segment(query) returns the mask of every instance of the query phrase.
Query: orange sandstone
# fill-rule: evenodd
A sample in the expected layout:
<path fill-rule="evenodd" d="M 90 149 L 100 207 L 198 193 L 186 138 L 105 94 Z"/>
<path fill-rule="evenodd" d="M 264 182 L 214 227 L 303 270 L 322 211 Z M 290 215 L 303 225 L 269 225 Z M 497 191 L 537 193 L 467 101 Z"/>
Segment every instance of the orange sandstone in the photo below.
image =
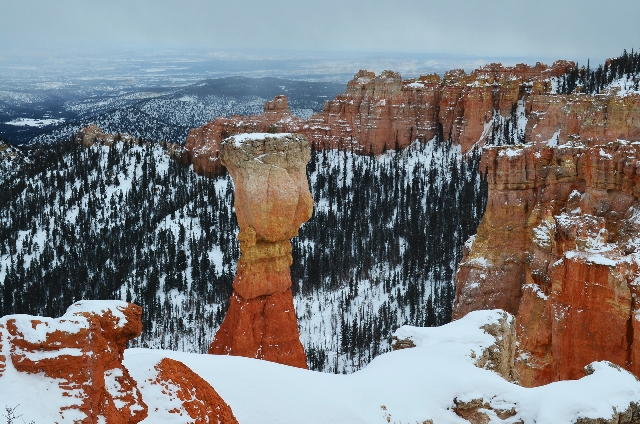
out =
<path fill-rule="evenodd" d="M 229 354 L 263 359 L 299 367 L 306 368 L 306 357 L 300 341 L 291 288 L 290 266 L 292 262 L 290 238 L 296 236 L 300 226 L 312 216 L 313 204 L 306 177 L 306 165 L 310 158 L 309 144 L 303 136 L 295 134 L 262 134 L 238 135 L 225 140 L 221 145 L 220 159 L 233 178 L 235 189 L 235 208 L 240 229 L 239 236 L 241 256 L 238 262 L 238 270 L 233 285 L 234 291 L 227 314 L 208 352 L 215 354 Z"/>
<path fill-rule="evenodd" d="M 516 315 L 519 346 L 516 366 L 523 386 L 535 386 L 558 380 L 579 378 L 585 375 L 584 367 L 593 361 L 608 360 L 640 376 L 640 340 L 637 336 L 640 325 L 640 276 L 638 250 L 640 243 L 640 144 L 622 141 L 589 145 L 574 141 L 555 147 L 533 143 L 525 146 L 485 148 L 483 159 L 489 185 L 489 197 L 486 211 L 476 235 L 467 245 L 456 278 L 456 299 L 454 307 L 454 320 L 475 309 L 502 308 Z"/>

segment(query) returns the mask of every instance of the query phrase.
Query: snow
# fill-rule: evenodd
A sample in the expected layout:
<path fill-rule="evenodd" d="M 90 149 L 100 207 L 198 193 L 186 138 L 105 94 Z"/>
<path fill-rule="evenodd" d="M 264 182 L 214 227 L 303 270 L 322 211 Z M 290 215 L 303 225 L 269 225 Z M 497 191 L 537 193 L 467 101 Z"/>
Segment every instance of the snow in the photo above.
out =
<path fill-rule="evenodd" d="M 29 360 L 34 361 L 39 361 L 45 359 L 50 359 L 55 358 L 61 356 L 81 356 L 84 354 L 80 348 L 63 348 L 53 351 L 39 351 L 29 352 L 28 355 Z"/>
<path fill-rule="evenodd" d="M 16 315 L 6 315 L 1 321 L 15 320 L 15 324 L 19 332 L 22 333 L 25 341 L 36 344 L 45 342 L 48 335 L 56 331 L 65 332 L 71 334 L 75 334 L 84 328 L 89 328 L 89 322 L 83 317 L 68 317 L 68 319 L 62 320 L 52 318 L 18 314 Z M 32 322 L 38 322 L 34 325 Z"/>
<path fill-rule="evenodd" d="M 51 125 L 58 124 L 65 122 L 64 118 L 55 119 L 53 118 L 43 118 L 39 119 L 27 118 L 18 118 L 11 121 L 5 122 L 6 125 L 19 126 L 38 127 L 40 128 Z"/>
<path fill-rule="evenodd" d="M 490 266 L 490 262 L 485 257 L 481 257 L 477 256 L 478 257 L 473 257 L 469 259 L 466 263 L 467 265 L 471 265 L 482 268 L 487 268 Z"/>
<path fill-rule="evenodd" d="M 583 260 L 588 263 L 599 265 L 610 266 L 615 267 L 618 263 L 618 261 L 608 258 L 601 253 L 591 252 L 585 252 L 573 250 L 565 252 L 565 257 L 568 259 L 574 259 Z"/>
<path fill-rule="evenodd" d="M 465 243 L 465 247 L 468 251 L 472 251 L 471 250 L 475 241 L 476 236 L 474 233 Z"/>
<path fill-rule="evenodd" d="M 123 327 L 126 325 L 127 321 L 126 317 L 122 311 L 128 307 L 128 303 L 123 301 L 107 300 L 82 300 L 71 305 L 63 317 L 68 319 L 72 318 L 78 314 L 84 312 L 100 315 L 104 315 L 107 311 L 111 313 L 113 317 L 117 319 L 118 327 Z"/>
<path fill-rule="evenodd" d="M 627 78 L 625 75 L 621 78 L 616 79 L 607 87 L 607 91 L 615 93 L 616 96 L 621 97 L 626 97 L 632 95 L 636 95 L 640 94 L 640 87 L 637 80 L 634 81 L 635 77 Z"/>
<path fill-rule="evenodd" d="M 386 353 L 376 358 L 365 368 L 350 375 L 339 375 L 315 372 L 243 357 L 208 355 L 144 349 L 128 349 L 125 353 L 125 364 L 136 381 L 148 381 L 154 377 L 153 366 L 166 356 L 184 363 L 210 383 L 231 407 L 238 421 L 244 424 L 261 423 L 380 423 L 391 422 L 414 423 L 431 419 L 437 423 L 469 423 L 452 412 L 453 399 L 467 400 L 482 398 L 494 407 L 509 409 L 515 405 L 518 414 L 505 422 L 567 423 L 574 422 L 580 417 L 612 417 L 614 407 L 621 412 L 640 397 L 640 382 L 631 374 L 606 362 L 592 363 L 593 373 L 579 380 L 558 382 L 535 388 L 524 388 L 508 382 L 494 372 L 476 367 L 471 352 L 480 353 L 496 341 L 479 327 L 499 321 L 504 311 L 473 311 L 462 319 L 437 328 L 400 327 L 395 336 L 412 338 L 417 347 Z M 171 407 L 156 387 L 145 384 L 140 388 L 151 412 L 166 410 Z M 171 421 L 166 413 L 163 420 L 148 417 L 146 422 L 183 422 L 187 419 L 174 414 Z M 502 422 L 495 417 L 491 422 Z"/>
<path fill-rule="evenodd" d="M 559 143 L 560 129 L 553 134 L 553 135 L 546 143 L 548 147 L 557 147 Z"/>
<path fill-rule="evenodd" d="M 545 295 L 538 285 L 534 284 L 526 284 L 522 287 L 529 289 L 534 292 L 537 296 L 538 297 L 544 300 L 546 300 L 549 296 Z"/>
<path fill-rule="evenodd" d="M 414 88 L 423 88 L 426 86 L 423 83 L 419 82 L 411 82 L 413 83 L 407 84 L 407 87 Z"/>
<path fill-rule="evenodd" d="M 523 148 L 516 148 L 508 147 L 506 148 L 501 150 L 499 154 L 499 156 L 506 156 L 511 158 L 513 157 L 517 157 L 522 155 L 524 150 Z"/>
<path fill-rule="evenodd" d="M 121 386 L 117 379 L 123 377 L 122 369 L 118 368 L 107 370 L 104 373 L 105 387 L 107 391 L 112 397 L 116 397 L 117 395 L 121 393 Z M 121 406 L 116 405 L 116 407 L 121 408 Z"/>
<path fill-rule="evenodd" d="M 549 248 L 552 240 L 555 236 L 556 228 L 555 222 L 552 220 L 543 220 L 540 224 L 532 229 L 533 235 L 533 240 L 536 244 L 542 248 Z"/>
<path fill-rule="evenodd" d="M 249 140 L 263 140 L 266 138 L 277 138 L 281 137 L 290 136 L 292 133 L 243 133 L 230 137 L 233 141 L 236 146 L 240 146 L 241 145 Z"/>

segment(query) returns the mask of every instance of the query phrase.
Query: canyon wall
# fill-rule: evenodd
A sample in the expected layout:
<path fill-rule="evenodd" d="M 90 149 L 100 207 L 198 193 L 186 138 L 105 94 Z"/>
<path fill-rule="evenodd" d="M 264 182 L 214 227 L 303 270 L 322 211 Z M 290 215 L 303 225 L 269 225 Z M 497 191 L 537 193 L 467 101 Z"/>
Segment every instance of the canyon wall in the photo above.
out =
<path fill-rule="evenodd" d="M 607 360 L 640 375 L 640 249 L 640 143 L 619 140 L 600 144 L 599 138 L 584 144 L 575 140 L 554 147 L 533 143 L 523 146 L 485 147 L 483 156 L 489 187 L 489 197 L 486 211 L 476 234 L 467 244 L 456 277 L 456 298 L 453 319 L 460 318 L 472 310 L 500 308 L 516 315 L 519 349 L 516 364 L 522 385 L 535 386 L 558 380 L 575 379 L 585 375 L 584 367 L 595 360 Z"/>
<path fill-rule="evenodd" d="M 297 235 L 299 227 L 310 218 L 313 210 L 313 203 L 306 176 L 306 165 L 310 158 L 310 146 L 304 137 L 296 134 L 278 134 L 259 133 L 234 136 L 225 140 L 221 146 L 220 159 L 233 178 L 235 190 L 235 208 L 240 230 L 238 236 L 241 254 L 233 285 L 234 289 L 226 316 L 211 345 L 209 354 L 228 354 L 262 359 L 302 368 L 307 368 L 305 353 L 300 340 L 291 287 L 290 267 L 292 263 L 290 238 Z"/>
<path fill-rule="evenodd" d="M 363 154 L 378 154 L 390 149 L 402 149 L 416 140 L 426 142 L 434 139 L 439 132 L 444 140 L 449 138 L 466 152 L 478 143 L 483 144 L 491 134 L 492 122 L 509 117 L 518 101 L 525 95 L 544 95 L 553 91 L 551 80 L 576 66 L 571 62 L 557 61 L 551 68 L 539 63 L 534 67 L 523 65 L 504 67 L 499 64 L 491 64 L 467 74 L 461 70 L 448 71 L 443 77 L 433 74 L 405 80 L 396 72 L 386 71 L 377 76 L 372 72 L 360 71 L 348 82 L 345 93 L 325 103 L 322 111 L 305 120 L 292 115 L 285 96 L 278 96 L 265 104 L 263 114 L 256 116 L 233 116 L 229 118 L 216 118 L 202 127 L 193 129 L 189 133 L 184 147 L 175 146 L 171 155 L 184 163 L 194 164 L 195 171 L 205 175 L 218 175 L 222 169 L 219 161 L 220 143 L 224 138 L 236 134 L 256 132 L 291 132 L 303 134 L 315 149 L 338 149 L 351 150 Z"/>

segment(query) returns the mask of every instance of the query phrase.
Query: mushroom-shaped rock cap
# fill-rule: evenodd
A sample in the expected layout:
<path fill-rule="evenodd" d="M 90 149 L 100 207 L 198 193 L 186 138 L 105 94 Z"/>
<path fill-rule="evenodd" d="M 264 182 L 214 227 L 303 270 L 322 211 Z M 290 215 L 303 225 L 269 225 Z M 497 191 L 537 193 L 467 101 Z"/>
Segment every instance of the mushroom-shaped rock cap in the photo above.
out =
<path fill-rule="evenodd" d="M 239 227 L 250 246 L 257 241 L 275 242 L 289 239 L 297 235 L 299 227 L 312 216 L 313 203 L 306 176 L 306 166 L 310 158 L 310 146 L 305 137 L 299 134 L 283 133 L 250 133 L 229 137 L 221 143 L 220 159 L 233 178 L 235 187 L 235 206 Z"/>

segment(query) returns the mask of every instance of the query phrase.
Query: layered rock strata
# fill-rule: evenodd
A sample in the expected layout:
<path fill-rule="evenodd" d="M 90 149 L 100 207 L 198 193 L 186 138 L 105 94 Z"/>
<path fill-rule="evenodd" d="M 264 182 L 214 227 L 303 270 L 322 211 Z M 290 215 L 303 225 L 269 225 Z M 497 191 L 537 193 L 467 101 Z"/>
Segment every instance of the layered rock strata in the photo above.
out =
<path fill-rule="evenodd" d="M 325 103 L 323 110 L 305 121 L 291 114 L 285 95 L 265 103 L 263 115 L 216 118 L 202 127 L 190 130 L 184 149 L 176 146 L 173 156 L 185 163 L 193 164 L 196 171 L 205 175 L 218 175 L 222 170 L 219 158 L 221 140 L 231 135 L 256 132 L 292 132 L 304 134 L 315 149 L 333 148 L 351 150 L 363 154 L 379 154 L 386 150 L 405 147 L 415 140 L 430 141 L 440 132 L 443 139 L 451 139 L 453 143 L 461 145 L 464 152 L 491 137 L 493 125 L 510 117 L 519 100 L 526 96 L 529 100 L 524 112 L 544 121 L 546 112 L 554 113 L 574 103 L 570 97 L 553 95 L 553 79 L 576 67 L 572 62 L 558 61 L 551 68 L 539 63 L 533 67 L 521 64 L 514 67 L 504 67 L 499 64 L 491 64 L 467 74 L 460 69 L 445 73 L 443 77 L 433 74 L 405 80 L 396 72 L 386 71 L 376 76 L 373 72 L 359 71 L 347 85 L 345 93 Z M 531 126 L 531 137 L 545 137 L 549 126 L 557 123 L 549 121 L 549 125 Z M 561 125 L 572 125 L 566 120 Z"/>
<path fill-rule="evenodd" d="M 475 235 L 467 244 L 456 277 L 456 296 L 453 319 L 460 318 L 472 310 L 499 308 L 516 315 L 518 347 L 516 366 L 522 385 L 535 386 L 558 380 L 576 379 L 585 375 L 584 367 L 593 361 L 608 360 L 640 377 L 640 143 L 625 141 L 602 143 L 589 139 L 581 143 L 579 135 L 573 135 L 573 141 L 562 143 L 531 143 L 521 146 L 485 147 L 482 166 L 486 169 L 489 191 L 487 209 Z M 624 125 L 630 133 L 633 125 Z M 576 125 L 574 131 L 585 126 Z"/>
<path fill-rule="evenodd" d="M 233 285 L 234 290 L 226 316 L 209 349 L 211 354 L 228 354 L 257 358 L 299 367 L 306 368 L 306 359 L 299 335 L 291 288 L 290 266 L 292 262 L 290 238 L 296 236 L 300 226 L 310 218 L 313 210 L 313 200 L 309 191 L 306 175 L 306 165 L 310 158 L 310 145 L 303 136 L 295 134 L 277 134 L 259 133 L 233 136 L 227 139 L 221 144 L 220 162 L 227 168 L 233 179 L 235 190 L 235 208 L 240 230 L 238 236 L 241 254 L 238 264 L 238 269 Z"/>
<path fill-rule="evenodd" d="M 522 64 L 511 67 L 494 64 L 487 65 L 467 74 L 462 70 L 451 70 L 442 77 L 434 74 L 403 80 L 398 72 L 386 71 L 376 76 L 373 72 L 359 71 L 347 85 L 345 93 L 325 103 L 322 111 L 305 121 L 291 114 L 284 95 L 265 103 L 263 116 L 217 118 L 203 126 L 190 131 L 184 148 L 176 148 L 175 157 L 194 166 L 197 172 L 208 175 L 217 175 L 222 169 L 219 161 L 220 141 L 227 136 L 251 132 L 295 132 L 305 135 L 314 148 L 344 149 L 363 154 L 379 154 L 389 149 L 404 148 L 415 140 L 430 141 L 439 133 L 444 141 L 449 139 L 466 153 L 476 145 L 494 142 L 508 132 L 518 141 L 546 141 L 555 138 L 564 143 L 571 136 L 579 136 L 583 140 L 614 141 L 619 138 L 633 139 L 640 134 L 640 123 L 637 118 L 640 108 L 638 96 L 618 96 L 613 88 L 601 95 L 591 96 L 579 93 L 570 95 L 557 95 L 558 78 L 576 68 L 573 62 L 557 61 L 550 67 L 538 62 L 534 67 Z"/>

